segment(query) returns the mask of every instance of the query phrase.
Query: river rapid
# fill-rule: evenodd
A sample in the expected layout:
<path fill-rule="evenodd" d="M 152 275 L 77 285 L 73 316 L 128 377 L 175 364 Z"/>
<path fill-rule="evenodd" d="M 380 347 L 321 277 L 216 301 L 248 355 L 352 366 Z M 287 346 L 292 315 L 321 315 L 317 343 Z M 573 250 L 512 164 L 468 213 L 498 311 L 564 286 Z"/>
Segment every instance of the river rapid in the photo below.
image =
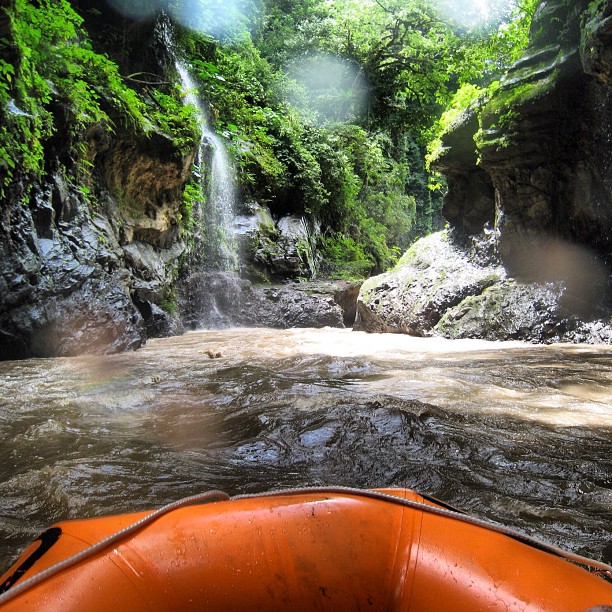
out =
<path fill-rule="evenodd" d="M 600 560 L 612 561 L 612 347 L 573 345 L 538 346 L 515 343 L 446 340 L 330 329 L 232 329 L 194 332 L 178 337 L 152 340 L 140 351 L 120 355 L 0 362 L 0 569 L 5 569 L 23 547 L 51 523 L 68 518 L 87 517 L 151 508 L 216 487 L 233 494 L 304 485 L 345 485 L 361 487 L 406 486 L 441 499 L 463 509 Z"/>

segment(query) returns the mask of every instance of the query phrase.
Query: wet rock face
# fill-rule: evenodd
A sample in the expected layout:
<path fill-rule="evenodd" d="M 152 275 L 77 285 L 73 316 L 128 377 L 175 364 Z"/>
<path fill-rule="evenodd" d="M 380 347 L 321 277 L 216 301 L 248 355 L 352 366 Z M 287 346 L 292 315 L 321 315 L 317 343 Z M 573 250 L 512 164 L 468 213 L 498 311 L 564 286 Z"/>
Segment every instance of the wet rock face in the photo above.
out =
<path fill-rule="evenodd" d="M 185 329 L 210 328 L 223 328 L 235 326 L 284 328 L 301 327 L 344 327 L 344 321 L 348 311 L 336 301 L 335 296 L 343 291 L 334 283 L 292 283 L 268 285 L 255 285 L 231 272 L 192 272 L 180 283 L 178 303 Z"/>
<path fill-rule="evenodd" d="M 435 165 L 447 176 L 449 188 L 444 207 L 445 217 L 455 227 L 476 235 L 487 222 L 499 230 L 501 255 L 504 259 L 520 248 L 522 233 L 540 231 L 592 248 L 607 260 L 612 246 L 612 103 L 609 85 L 610 58 L 612 53 L 612 3 L 608 0 L 596 3 L 547 0 L 540 3 L 534 17 L 530 47 L 502 79 L 500 87 L 484 104 L 469 111 L 443 139 L 444 151 Z"/>
<path fill-rule="evenodd" d="M 57 177 L 46 189 L 35 189 L 27 209 L 17 200 L 3 214 L 0 239 L 0 359 L 15 359 L 36 356 L 60 356 L 84 353 L 105 353 L 137 348 L 144 340 L 143 322 L 130 297 L 128 270 L 122 269 L 120 254 L 105 237 L 104 228 L 97 227 L 89 220 L 87 205 Z"/>
<path fill-rule="evenodd" d="M 180 208 L 182 201 L 182 184 L 187 178 L 192 158 L 179 156 L 168 141 L 161 135 L 140 142 L 130 137 L 112 136 L 95 125 L 87 135 L 95 179 L 89 199 L 71 182 L 62 166 L 50 159 L 52 170 L 40 183 L 14 190 L 3 205 L 0 225 L 0 359 L 8 359 L 116 352 L 138 348 L 148 336 L 181 331 L 177 320 L 161 308 L 175 283 L 179 259 L 185 248 L 180 236 Z"/>
<path fill-rule="evenodd" d="M 180 235 L 180 208 L 182 201 L 182 185 L 187 179 L 192 157 L 180 157 L 163 136 L 152 137 L 145 142 L 113 137 L 95 127 L 89 132 L 90 156 L 97 178 L 93 191 L 95 199 L 88 201 L 59 167 L 39 184 L 33 185 L 28 195 L 19 193 L 4 205 L 0 229 L 0 359 L 115 352 L 137 348 L 151 335 L 175 333 L 181 329 L 177 319 L 161 308 L 171 293 L 178 271 L 178 263 L 185 248 Z"/>

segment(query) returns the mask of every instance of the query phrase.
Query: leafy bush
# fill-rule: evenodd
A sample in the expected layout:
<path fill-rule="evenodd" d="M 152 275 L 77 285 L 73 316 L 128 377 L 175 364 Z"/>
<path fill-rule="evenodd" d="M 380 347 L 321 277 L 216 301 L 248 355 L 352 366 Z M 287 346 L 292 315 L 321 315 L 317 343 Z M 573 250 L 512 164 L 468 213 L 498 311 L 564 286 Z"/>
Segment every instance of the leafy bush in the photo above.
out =
<path fill-rule="evenodd" d="M 193 150 L 200 138 L 200 129 L 198 119 L 192 107 L 184 104 L 182 100 L 182 88 L 176 84 L 171 96 L 156 89 L 151 89 L 150 94 L 155 104 L 150 108 L 149 113 L 150 118 L 160 129 L 171 137 L 174 145 L 179 152 L 186 154 Z"/>
<path fill-rule="evenodd" d="M 426 158 L 428 168 L 442 152 L 442 141 L 443 137 L 453 125 L 468 109 L 476 104 L 478 100 L 484 96 L 485 90 L 475 85 L 469 83 L 465 83 L 457 90 L 451 99 L 446 109 L 435 123 L 431 131 L 431 137 L 428 147 L 428 152 Z"/>
<path fill-rule="evenodd" d="M 0 88 L 0 143 L 2 181 L 0 187 L 5 190 L 18 170 L 36 176 L 43 172 L 45 156 L 44 143 L 58 129 L 53 104 L 58 102 L 71 119 L 65 123 L 71 127 L 68 134 L 69 150 L 75 160 L 81 158 L 84 148 L 83 129 L 94 123 L 103 123 L 110 127 L 112 123 L 105 109 L 115 109 L 116 115 L 125 121 L 125 127 L 132 129 L 143 129 L 147 124 L 144 113 L 145 107 L 135 92 L 124 85 L 116 65 L 106 57 L 95 53 L 81 27 L 82 19 L 66 0 L 15 0 L 14 5 L 6 10 L 11 26 L 11 42 L 18 58 L 13 65 L 2 59 L 0 67 L 3 79 Z"/>
<path fill-rule="evenodd" d="M 347 280 L 359 280 L 367 277 L 375 266 L 373 258 L 366 253 L 361 245 L 352 238 L 341 233 L 335 233 L 329 236 L 322 236 L 320 240 L 320 247 L 323 257 L 322 272 L 330 277 Z"/>

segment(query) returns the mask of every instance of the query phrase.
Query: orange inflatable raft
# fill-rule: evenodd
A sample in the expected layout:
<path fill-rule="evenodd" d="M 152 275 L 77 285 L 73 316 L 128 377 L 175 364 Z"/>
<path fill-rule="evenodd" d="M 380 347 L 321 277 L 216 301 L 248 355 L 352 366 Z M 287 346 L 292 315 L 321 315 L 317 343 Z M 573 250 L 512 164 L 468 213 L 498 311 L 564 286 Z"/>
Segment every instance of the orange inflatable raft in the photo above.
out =
<path fill-rule="evenodd" d="M 20 610 L 54 612 L 208 610 L 239 611 L 298 610 L 409 610 L 422 611 L 539 610 L 575 612 L 612 604 L 612 584 L 595 574 L 516 535 L 495 531 L 481 521 L 462 515 L 404 489 L 365 491 L 331 488 L 279 492 L 230 500 L 218 491 L 185 500 L 150 514 L 141 513 L 60 523 L 43 534 L 0 579 L 0 611 Z M 611 569 L 603 563 L 592 562 L 601 574 Z M 202 505 L 200 497 L 226 500 Z"/>

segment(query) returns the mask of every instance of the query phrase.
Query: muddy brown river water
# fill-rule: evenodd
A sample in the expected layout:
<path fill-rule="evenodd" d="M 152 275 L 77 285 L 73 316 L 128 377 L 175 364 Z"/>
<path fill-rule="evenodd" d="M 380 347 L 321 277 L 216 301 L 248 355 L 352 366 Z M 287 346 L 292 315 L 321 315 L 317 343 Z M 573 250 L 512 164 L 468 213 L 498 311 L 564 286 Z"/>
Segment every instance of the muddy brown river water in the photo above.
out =
<path fill-rule="evenodd" d="M 542 346 L 474 341 L 451 341 L 330 329 L 234 329 L 195 332 L 174 338 L 154 340 L 135 353 L 110 356 L 0 362 L 0 570 L 5 568 L 36 535 L 54 521 L 157 507 L 196 492 L 218 487 L 234 494 L 301 485 L 336 484 L 363 487 L 406 486 L 437 497 L 463 509 L 600 560 L 612 561 L 612 347 L 571 345 Z"/>

